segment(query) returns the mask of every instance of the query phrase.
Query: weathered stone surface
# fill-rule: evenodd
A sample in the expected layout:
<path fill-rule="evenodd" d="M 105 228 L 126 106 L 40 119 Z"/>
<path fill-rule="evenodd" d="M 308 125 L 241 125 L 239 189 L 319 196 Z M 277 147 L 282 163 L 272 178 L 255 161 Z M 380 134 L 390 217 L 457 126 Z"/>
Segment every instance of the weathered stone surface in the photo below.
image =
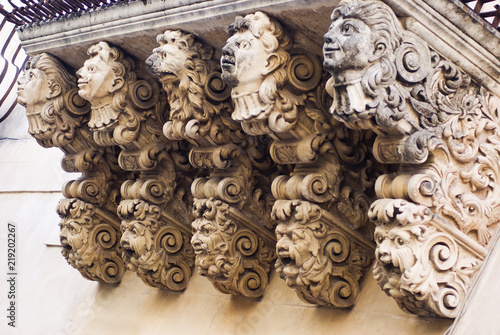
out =
<path fill-rule="evenodd" d="M 153 72 L 157 74 L 167 95 L 171 108 L 169 120 L 163 127 L 165 136 L 171 140 L 187 140 L 191 144 L 189 159 L 192 167 L 198 171 L 198 176 L 190 186 L 194 200 L 193 207 L 194 219 L 192 226 L 194 233 L 191 240 L 195 254 L 198 272 L 209 279 L 220 292 L 254 298 L 262 296 L 267 288 L 272 263 L 275 258 L 275 240 L 271 230 L 269 193 L 270 175 L 274 173 L 267 152 L 262 152 L 266 145 L 261 139 L 245 136 L 239 124 L 230 119 L 233 108 L 230 98 L 230 90 L 221 79 L 220 65 L 213 57 L 213 48 L 202 42 L 192 34 L 170 30 L 158 36 L 159 46 L 146 62 Z"/>
<path fill-rule="evenodd" d="M 276 164 L 293 166 L 293 172 L 275 177 L 271 188 L 276 201 L 271 214 L 278 224 L 276 230 L 278 259 L 276 263 L 277 271 L 290 287 L 294 288 L 302 299 L 310 303 L 344 308 L 353 306 L 359 294 L 360 281 L 373 260 L 373 245 L 366 211 L 372 200 L 371 195 L 366 192 L 374 182 L 372 159 L 367 154 L 366 147 L 352 145 L 362 139 L 370 141 L 370 135 L 341 130 L 326 112 L 326 95 L 323 89 L 325 80 L 319 60 L 314 54 L 295 48 L 292 34 L 276 20 L 260 12 L 242 17 L 237 17 L 229 29 L 231 35 L 222 51 L 222 78 L 233 87 L 231 95 L 236 108 L 232 115 L 233 120 L 240 122 L 244 131 L 251 136 L 269 135 L 273 140 L 269 153 Z M 362 179 L 362 183 L 351 183 L 349 176 Z"/>
<path fill-rule="evenodd" d="M 476 272 L 484 258 L 489 240 L 498 229 L 497 181 L 499 168 L 498 145 L 498 98 L 476 83 L 460 68 L 442 56 L 419 37 L 403 28 L 390 7 L 379 1 L 344 1 L 333 11 L 331 28 L 325 35 L 324 53 L 325 57 L 324 66 L 333 75 L 326 87 L 334 99 L 330 111 L 333 117 L 350 128 L 371 130 L 377 134 L 373 147 L 374 156 L 380 163 L 392 165 L 394 173 L 379 176 L 375 188 L 378 199 L 370 208 L 369 215 L 376 225 L 375 234 L 377 245 L 374 273 L 384 291 L 395 298 L 402 308 L 417 314 L 455 317 Z"/>

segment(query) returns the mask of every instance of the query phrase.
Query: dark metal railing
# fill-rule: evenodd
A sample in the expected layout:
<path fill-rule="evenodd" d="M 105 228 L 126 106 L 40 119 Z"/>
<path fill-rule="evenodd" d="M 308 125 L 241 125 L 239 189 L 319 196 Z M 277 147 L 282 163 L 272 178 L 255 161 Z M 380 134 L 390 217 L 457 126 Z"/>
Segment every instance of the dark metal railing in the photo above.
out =
<path fill-rule="evenodd" d="M 499 0 L 459 0 L 465 4 L 480 16 L 488 22 L 495 28 L 500 31 L 500 7 Z M 484 6 L 487 5 L 493 5 L 494 6 Z"/>
<path fill-rule="evenodd" d="M 105 7 L 116 3 L 134 1 L 132 0 L 19 0 L 25 6 L 18 6 L 10 0 L 7 0 L 12 7 L 12 12 L 7 11 L 4 6 L 0 5 L 0 14 L 4 16 L 8 21 L 17 25 L 21 25 L 43 21 L 75 13 L 84 12 L 92 8 Z"/>

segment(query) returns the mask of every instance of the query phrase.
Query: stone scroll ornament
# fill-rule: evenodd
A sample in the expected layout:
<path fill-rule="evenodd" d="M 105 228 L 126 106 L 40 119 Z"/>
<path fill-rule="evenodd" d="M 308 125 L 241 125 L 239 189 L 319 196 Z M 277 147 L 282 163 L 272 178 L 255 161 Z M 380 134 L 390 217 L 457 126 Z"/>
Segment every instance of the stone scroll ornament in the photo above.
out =
<path fill-rule="evenodd" d="M 272 162 L 266 150 L 267 143 L 260 138 L 246 136 L 239 124 L 231 119 L 233 107 L 230 97 L 230 88 L 222 81 L 219 63 L 215 60 L 213 48 L 191 34 L 178 30 L 168 30 L 156 38 L 160 45 L 146 61 L 151 71 L 157 75 L 167 95 L 170 106 L 170 116 L 163 128 L 164 135 L 171 141 L 186 141 L 190 143 L 189 162 L 198 174 L 190 187 L 194 199 L 191 244 L 196 255 L 196 266 L 200 274 L 207 277 L 220 292 L 254 298 L 261 297 L 267 288 L 270 270 L 275 257 L 275 243 L 270 216 L 271 202 L 264 187 L 269 187 Z"/>
<path fill-rule="evenodd" d="M 484 257 L 491 237 L 497 232 L 500 212 L 498 180 L 500 170 L 499 99 L 471 79 L 466 73 L 413 33 L 404 29 L 392 10 L 380 1 L 342 1 L 332 14 L 332 24 L 325 35 L 324 52 L 324 67 L 333 75 L 326 86 L 333 98 L 330 112 L 335 119 L 353 130 L 370 130 L 377 134 L 372 150 L 378 162 L 391 165 L 394 173 L 381 175 L 376 182 L 375 190 L 378 198 L 371 206 L 369 216 L 376 225 L 375 238 L 377 245 L 374 274 L 382 289 L 396 300 L 402 309 L 416 314 L 454 318 Z"/>
<path fill-rule="evenodd" d="M 121 219 L 121 237 L 122 257 L 128 269 L 134 271 L 147 284 L 151 286 L 174 291 L 184 290 L 189 282 L 194 264 L 194 255 L 189 245 L 190 231 L 189 189 L 192 179 L 186 150 L 183 144 L 166 140 L 162 133 L 162 127 L 168 118 L 169 108 L 165 95 L 156 81 L 146 70 L 143 65 L 120 50 L 104 41 L 90 47 L 88 53 L 90 57 L 78 72 L 79 94 L 91 103 L 91 114 L 88 124 L 96 143 L 104 147 L 119 148 L 118 163 L 121 169 L 130 173 L 130 177 L 121 184 L 121 200 L 116 211 Z"/>
<path fill-rule="evenodd" d="M 28 61 L 25 73 L 18 82 L 18 102 L 25 107 L 29 123 L 29 133 L 44 147 L 59 147 L 65 154 L 61 165 L 65 171 L 83 173 L 79 179 L 68 182 L 63 188 L 63 193 L 66 198 L 60 201 L 56 209 L 61 218 L 61 228 L 60 239 L 63 247 L 62 254 L 85 278 L 111 284 L 119 283 L 125 268 L 120 256 L 119 231 L 118 219 L 116 215 L 116 200 L 119 190 L 116 173 L 119 169 L 114 152 L 100 146 L 93 141 L 92 135 L 86 124 L 89 118 L 90 105 L 77 94 L 76 79 L 58 59 L 45 53 L 34 56 Z"/>
<path fill-rule="evenodd" d="M 224 48 L 221 63 L 223 80 L 232 87 L 232 97 L 234 105 L 233 120 L 240 122 L 243 129 L 250 136 L 266 135 L 272 139 L 270 154 L 274 162 L 281 166 L 292 166 L 292 172 L 282 171 L 272 182 L 272 194 L 276 199 L 272 211 L 272 218 L 276 221 L 277 254 L 276 269 L 281 278 L 305 301 L 313 304 L 344 308 L 352 307 L 357 300 L 361 280 L 371 265 L 375 248 L 372 237 L 373 226 L 368 219 L 367 211 L 374 198 L 373 187 L 376 176 L 380 174 L 379 166 L 370 155 L 367 145 L 373 141 L 371 132 L 350 130 L 340 126 L 328 113 L 328 97 L 323 88 L 326 80 L 318 56 L 295 47 L 292 37 L 280 23 L 261 12 L 238 18 L 229 28 L 230 36 Z"/>

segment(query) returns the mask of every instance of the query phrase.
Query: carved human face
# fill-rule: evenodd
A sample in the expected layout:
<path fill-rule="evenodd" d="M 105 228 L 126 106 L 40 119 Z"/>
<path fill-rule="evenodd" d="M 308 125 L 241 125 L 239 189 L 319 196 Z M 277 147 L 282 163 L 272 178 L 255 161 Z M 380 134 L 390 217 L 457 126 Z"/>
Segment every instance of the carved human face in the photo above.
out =
<path fill-rule="evenodd" d="M 418 239 L 423 236 L 428 229 L 424 226 L 402 226 L 394 227 L 386 225 L 381 225 L 376 227 L 374 236 L 377 246 L 375 253 L 376 259 L 383 267 L 388 275 L 400 275 L 415 265 L 417 259 L 415 255 L 418 255 Z"/>
<path fill-rule="evenodd" d="M 292 222 L 291 224 L 280 223 L 276 228 L 277 245 L 276 243 L 278 258 L 276 265 L 277 271 L 289 286 L 294 285 L 301 273 L 310 269 L 312 265 L 316 261 L 316 257 L 319 253 L 319 242 L 312 230 L 301 224 Z"/>
<path fill-rule="evenodd" d="M 48 101 L 51 96 L 51 93 L 47 76 L 44 72 L 35 68 L 35 69 L 30 68 L 25 73 L 17 82 L 18 86 L 17 90 L 18 98 L 18 102 L 29 109 L 40 107 Z"/>
<path fill-rule="evenodd" d="M 215 224 L 206 219 L 200 218 L 193 221 L 192 225 L 194 234 L 191 239 L 191 244 L 196 255 L 196 263 L 200 274 L 205 275 L 218 273 L 217 267 L 215 264 L 215 259 L 217 255 L 225 254 L 227 248 L 227 244 L 224 239 L 222 234 Z"/>
<path fill-rule="evenodd" d="M 324 59 L 324 66 L 329 72 L 333 73 L 338 71 L 355 70 L 364 70 L 369 64 L 374 52 L 374 44 L 372 41 L 372 36 L 370 27 L 362 21 L 358 19 L 350 18 L 345 19 L 341 17 L 332 22 L 328 31 L 324 36 L 324 43 L 323 47 Z"/>
<path fill-rule="evenodd" d="M 189 49 L 190 45 L 186 35 L 175 34 L 166 32 L 167 38 L 163 45 L 153 50 L 153 54 L 146 60 L 146 63 L 154 73 L 162 77 L 172 75 L 180 77 L 181 73 L 186 67 L 186 61 L 190 56 Z"/>
<path fill-rule="evenodd" d="M 80 253 L 81 249 L 88 245 L 89 241 L 89 234 L 90 232 L 87 224 L 83 224 L 75 220 L 71 219 L 63 219 L 60 224 L 61 231 L 60 232 L 60 238 L 61 244 L 67 251 L 72 252 Z M 84 220 L 81 222 L 88 222 L 91 218 L 80 217 Z"/>
<path fill-rule="evenodd" d="M 139 257 L 145 254 L 152 249 L 153 245 L 153 235 L 149 228 L 145 225 L 138 221 L 134 220 L 130 221 L 122 221 L 122 230 L 121 245 L 124 251 L 131 258 L 135 253 Z"/>
<path fill-rule="evenodd" d="M 264 78 L 264 74 L 268 72 L 266 69 L 268 65 L 268 55 L 261 40 L 253 35 L 249 29 L 242 32 L 237 32 L 228 39 L 222 51 L 223 55 L 221 59 L 222 75 L 223 80 L 231 86 L 237 89 L 239 94 L 246 93 L 252 93 L 258 90 Z"/>
<path fill-rule="evenodd" d="M 103 105 L 110 102 L 112 99 L 111 93 L 117 89 L 117 78 L 111 66 L 98 55 L 85 61 L 84 66 L 77 71 L 79 92 L 78 92 L 81 97 L 89 101 L 94 105 Z"/>

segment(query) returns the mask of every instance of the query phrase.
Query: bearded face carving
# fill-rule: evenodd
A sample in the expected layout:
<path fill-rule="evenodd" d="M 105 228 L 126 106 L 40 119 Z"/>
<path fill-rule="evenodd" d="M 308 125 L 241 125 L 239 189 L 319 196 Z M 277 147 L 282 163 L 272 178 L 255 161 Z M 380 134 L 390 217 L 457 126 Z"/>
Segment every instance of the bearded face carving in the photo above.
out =
<path fill-rule="evenodd" d="M 233 257 L 228 257 L 229 247 L 231 236 L 236 229 L 235 225 L 231 224 L 226 227 L 222 226 L 220 227 L 214 222 L 201 217 L 192 222 L 192 225 L 194 233 L 191 239 L 191 244 L 194 250 L 196 257 L 196 265 L 199 273 L 204 276 L 209 276 L 215 279 L 227 277 L 229 273 L 230 267 L 236 263 L 237 259 Z"/>
<path fill-rule="evenodd" d="M 394 298 L 402 309 L 415 314 L 426 316 L 455 317 L 466 291 L 479 264 L 478 260 L 461 248 L 445 231 L 440 228 L 440 223 L 434 219 L 428 208 L 410 203 L 403 200 L 384 199 L 374 204 L 369 214 L 376 224 L 375 239 L 377 246 L 375 253 L 374 276 L 385 293 Z"/>
<path fill-rule="evenodd" d="M 146 261 L 151 254 L 153 247 L 153 233 L 151 230 L 151 225 L 145 225 L 143 221 L 131 220 L 133 221 L 122 221 L 122 232 L 121 243 L 123 250 L 124 258 L 131 263 L 127 266 L 132 268 L 141 261 Z"/>
<path fill-rule="evenodd" d="M 60 224 L 61 231 L 60 232 L 60 238 L 61 244 L 69 258 L 76 263 L 79 263 L 89 265 L 93 262 L 86 250 L 89 246 L 89 239 L 90 231 L 93 226 L 92 216 L 84 215 L 77 220 L 73 218 L 67 218 L 62 220 Z"/>
<path fill-rule="evenodd" d="M 183 236 L 179 230 L 165 222 L 161 217 L 161 207 L 136 199 L 124 199 L 118 207 L 118 213 L 122 219 L 121 228 L 122 232 L 121 245 L 123 249 L 122 256 L 128 269 L 135 272 L 147 284 L 154 287 L 175 291 L 181 291 L 186 288 L 190 278 L 193 264 L 193 256 L 187 237 Z"/>
<path fill-rule="evenodd" d="M 115 284 L 119 283 L 124 272 L 124 266 L 122 261 L 117 254 L 119 246 L 117 233 L 115 229 L 109 225 L 106 221 L 97 214 L 94 205 L 82 201 L 77 199 L 64 199 L 59 202 L 57 209 L 58 213 L 62 219 L 60 223 L 60 240 L 63 247 L 62 253 L 70 265 L 79 270 L 84 277 L 91 280 L 96 280 L 111 284 Z"/>
<path fill-rule="evenodd" d="M 304 201 L 296 201 L 278 200 L 273 207 L 273 217 L 279 221 L 276 230 L 277 245 L 276 243 L 278 258 L 275 266 L 277 272 L 287 285 L 295 289 L 300 298 L 309 303 L 340 308 L 352 307 L 359 295 L 359 281 L 362 277 L 372 262 L 371 249 L 350 242 L 347 232 L 333 227 L 324 218 L 324 211 L 317 205 Z"/>
<path fill-rule="evenodd" d="M 276 245 L 278 257 L 276 264 L 277 272 L 280 276 L 291 287 L 308 281 L 305 277 L 308 272 L 315 266 L 318 261 L 318 256 L 320 252 L 320 240 L 314 228 L 303 225 L 295 221 L 296 222 L 280 223 L 276 228 L 277 245 Z M 319 232 L 319 235 L 324 235 L 324 233 Z"/>

